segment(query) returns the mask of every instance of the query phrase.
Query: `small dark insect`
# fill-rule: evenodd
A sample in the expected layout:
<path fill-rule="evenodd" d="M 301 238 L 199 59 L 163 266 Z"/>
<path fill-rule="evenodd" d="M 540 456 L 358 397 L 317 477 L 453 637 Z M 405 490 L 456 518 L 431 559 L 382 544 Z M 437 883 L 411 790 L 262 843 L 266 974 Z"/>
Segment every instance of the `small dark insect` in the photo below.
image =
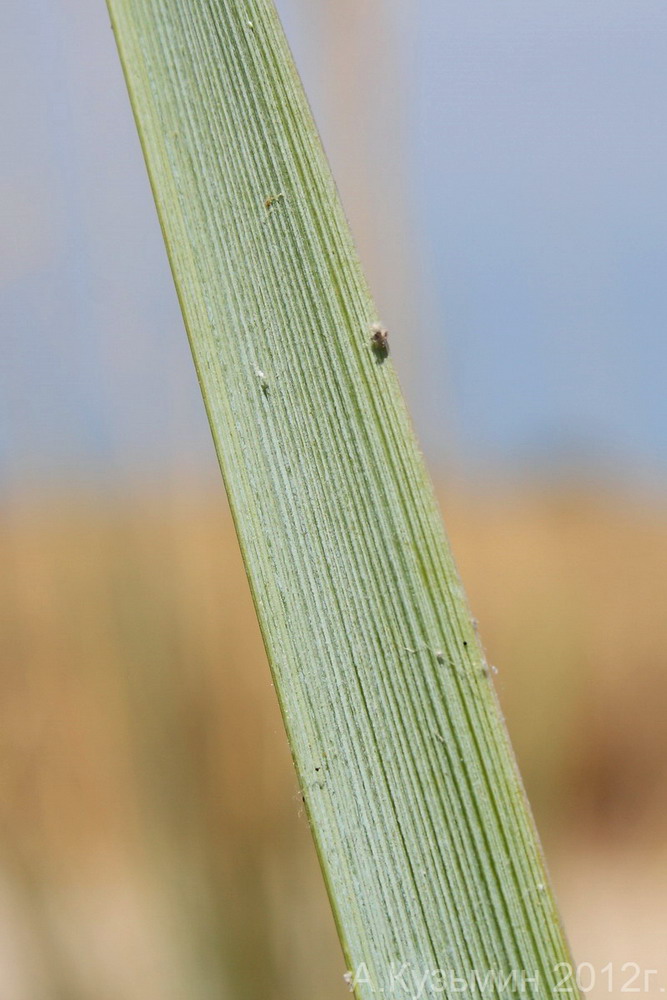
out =
<path fill-rule="evenodd" d="M 387 330 L 379 323 L 374 323 L 371 327 L 371 340 L 373 349 L 380 353 L 387 354 L 389 349 L 388 345 L 389 335 Z"/>
<path fill-rule="evenodd" d="M 264 205 L 269 214 L 277 205 L 280 201 L 284 200 L 285 196 L 283 192 L 269 195 L 265 200 Z"/>

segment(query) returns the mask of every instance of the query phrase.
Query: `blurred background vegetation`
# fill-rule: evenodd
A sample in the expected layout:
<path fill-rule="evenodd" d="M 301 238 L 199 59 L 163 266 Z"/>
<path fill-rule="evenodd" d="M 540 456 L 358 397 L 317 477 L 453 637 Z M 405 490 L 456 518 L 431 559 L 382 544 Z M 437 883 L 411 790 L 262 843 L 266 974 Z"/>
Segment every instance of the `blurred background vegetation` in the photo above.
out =
<path fill-rule="evenodd" d="M 517 0 L 501 6 L 426 3 L 418 20 L 405 3 L 341 0 L 334 5 L 285 0 L 279 4 L 378 301 L 438 490 L 451 540 L 502 700 L 576 957 L 597 969 L 596 996 L 619 995 L 633 964 L 661 970 L 652 991 L 667 983 L 664 937 L 667 879 L 667 732 L 664 726 L 667 568 L 664 328 L 667 317 L 664 90 L 667 14 L 658 4 L 615 1 L 582 9 L 568 0 L 530 12 Z M 344 972 L 208 435 L 104 7 L 79 0 L 39 1 L 33 9 L 11 4 L 1 14 L 9 48 L 2 91 L 6 149 L 0 184 L 5 229 L 0 296 L 4 330 L 0 376 L 0 996 L 5 1000 L 91 1000 L 343 997 Z M 614 988 L 600 970 L 614 962 Z"/>

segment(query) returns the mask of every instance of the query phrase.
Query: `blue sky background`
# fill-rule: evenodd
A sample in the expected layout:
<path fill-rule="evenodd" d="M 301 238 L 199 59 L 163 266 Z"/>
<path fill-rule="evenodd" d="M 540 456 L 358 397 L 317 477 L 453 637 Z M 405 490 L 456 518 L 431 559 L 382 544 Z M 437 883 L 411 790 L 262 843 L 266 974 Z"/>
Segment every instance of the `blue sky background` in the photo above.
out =
<path fill-rule="evenodd" d="M 624 483 L 667 483 L 667 102 L 667 5 L 643 0 L 520 0 L 424 0 L 373 4 L 341 0 L 335 33 L 312 0 L 280 0 L 282 14 L 382 311 L 395 334 L 395 354 L 419 432 L 434 470 L 446 463 L 469 475 L 510 476 L 579 471 Z M 0 481 L 163 475 L 176 467 L 205 475 L 214 471 L 213 454 L 103 0 L 34 0 L 2 5 L 0 23 L 6 51 L 0 69 L 0 106 L 4 151 L 0 166 L 0 209 L 4 226 L 0 261 Z"/>
<path fill-rule="evenodd" d="M 516 2 L 428 2 L 423 7 L 410 75 L 414 88 L 414 155 L 411 165 L 420 192 L 419 217 L 431 251 L 431 279 L 437 294 L 447 346 L 429 373 L 434 384 L 450 367 L 459 439 L 484 463 L 591 466 L 604 473 L 664 474 L 667 469 L 667 110 L 667 5 L 649 2 Z"/>

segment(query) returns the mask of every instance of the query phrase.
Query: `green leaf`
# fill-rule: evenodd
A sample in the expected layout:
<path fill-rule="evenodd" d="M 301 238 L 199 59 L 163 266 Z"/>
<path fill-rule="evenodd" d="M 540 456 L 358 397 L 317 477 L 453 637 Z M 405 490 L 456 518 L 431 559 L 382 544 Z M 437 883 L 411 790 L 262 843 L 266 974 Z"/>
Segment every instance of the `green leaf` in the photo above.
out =
<path fill-rule="evenodd" d="M 302 790 L 347 960 L 359 976 L 357 996 L 370 998 L 382 988 L 395 999 L 417 995 L 416 979 L 427 977 L 424 995 L 456 993 L 462 979 L 495 996 L 523 991 L 544 998 L 563 975 L 557 964 L 569 960 L 534 831 L 486 666 L 441 525 L 432 489 L 410 427 L 389 351 L 371 339 L 379 316 L 367 289 L 342 209 L 273 5 L 269 0 L 108 0 L 171 265 Z"/>

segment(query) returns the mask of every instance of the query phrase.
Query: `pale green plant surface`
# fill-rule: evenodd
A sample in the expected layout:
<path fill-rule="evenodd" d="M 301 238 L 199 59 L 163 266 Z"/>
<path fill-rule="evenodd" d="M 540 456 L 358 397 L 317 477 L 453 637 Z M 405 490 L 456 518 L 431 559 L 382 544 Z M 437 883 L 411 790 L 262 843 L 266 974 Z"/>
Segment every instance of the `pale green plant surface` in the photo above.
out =
<path fill-rule="evenodd" d="M 557 963 L 570 961 L 490 679 L 446 542 L 431 488 L 411 430 L 390 358 L 372 348 L 371 327 L 379 318 L 368 292 L 334 185 L 272 3 L 267 0 L 108 0 L 180 301 L 303 794 L 349 968 L 366 967 L 356 994 L 366 998 L 384 986 L 396 1000 L 413 995 L 390 971 L 407 962 L 410 982 L 436 969 L 464 979 L 496 972 L 507 984 L 492 994 L 517 992 L 511 975 L 532 977 L 524 992 L 546 997 L 562 976 Z"/>

